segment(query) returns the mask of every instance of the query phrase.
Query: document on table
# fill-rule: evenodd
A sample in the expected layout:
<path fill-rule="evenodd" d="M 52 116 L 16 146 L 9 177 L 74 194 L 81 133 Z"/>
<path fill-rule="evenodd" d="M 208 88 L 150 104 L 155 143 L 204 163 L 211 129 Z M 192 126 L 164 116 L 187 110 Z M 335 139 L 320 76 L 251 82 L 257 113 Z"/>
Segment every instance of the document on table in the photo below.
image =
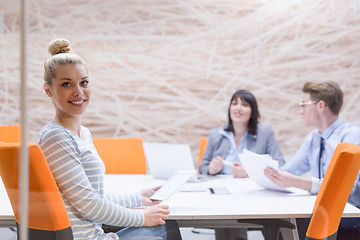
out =
<path fill-rule="evenodd" d="M 264 175 L 264 170 L 266 167 L 270 167 L 278 171 L 278 161 L 273 160 L 270 155 L 261 155 L 244 149 L 242 154 L 239 154 L 239 158 L 251 180 L 255 182 L 258 185 L 265 188 L 274 190 L 290 192 L 290 190 L 285 188 L 281 188 L 274 183 L 268 178 Z"/>
<path fill-rule="evenodd" d="M 173 175 L 171 176 L 167 182 L 150 197 L 150 199 L 155 200 L 166 200 L 172 196 L 176 191 L 194 175 L 196 174 L 196 170 L 181 170 L 183 171 L 178 171 Z"/>

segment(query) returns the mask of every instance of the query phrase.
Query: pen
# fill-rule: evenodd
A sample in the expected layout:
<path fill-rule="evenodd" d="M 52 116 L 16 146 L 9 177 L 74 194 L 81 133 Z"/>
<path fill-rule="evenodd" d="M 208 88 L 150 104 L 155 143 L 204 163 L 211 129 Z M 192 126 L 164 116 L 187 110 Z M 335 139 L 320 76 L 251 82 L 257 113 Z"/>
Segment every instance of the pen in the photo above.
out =
<path fill-rule="evenodd" d="M 238 162 L 233 162 L 226 160 L 222 161 L 224 162 L 224 165 L 231 166 L 231 167 L 234 166 L 240 166 L 240 163 Z"/>

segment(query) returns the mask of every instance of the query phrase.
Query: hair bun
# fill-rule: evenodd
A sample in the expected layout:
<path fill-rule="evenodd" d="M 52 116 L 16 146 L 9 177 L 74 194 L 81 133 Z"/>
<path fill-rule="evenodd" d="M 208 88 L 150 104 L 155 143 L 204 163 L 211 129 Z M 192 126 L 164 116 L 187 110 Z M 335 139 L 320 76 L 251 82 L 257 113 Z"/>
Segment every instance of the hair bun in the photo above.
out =
<path fill-rule="evenodd" d="M 49 53 L 54 56 L 55 55 L 61 53 L 69 53 L 71 50 L 70 43 L 68 40 L 64 39 L 55 39 L 49 43 L 48 50 Z"/>

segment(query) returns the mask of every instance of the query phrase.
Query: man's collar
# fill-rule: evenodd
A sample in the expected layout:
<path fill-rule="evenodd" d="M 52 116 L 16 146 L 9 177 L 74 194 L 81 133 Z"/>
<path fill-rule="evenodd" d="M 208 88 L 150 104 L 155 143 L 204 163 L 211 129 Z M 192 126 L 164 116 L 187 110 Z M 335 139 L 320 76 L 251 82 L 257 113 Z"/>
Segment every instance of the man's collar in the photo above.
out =
<path fill-rule="evenodd" d="M 336 119 L 322 134 L 318 129 L 318 134 L 324 138 L 324 139 L 328 139 L 330 136 L 338 126 L 342 124 L 342 121 L 338 119 Z"/>

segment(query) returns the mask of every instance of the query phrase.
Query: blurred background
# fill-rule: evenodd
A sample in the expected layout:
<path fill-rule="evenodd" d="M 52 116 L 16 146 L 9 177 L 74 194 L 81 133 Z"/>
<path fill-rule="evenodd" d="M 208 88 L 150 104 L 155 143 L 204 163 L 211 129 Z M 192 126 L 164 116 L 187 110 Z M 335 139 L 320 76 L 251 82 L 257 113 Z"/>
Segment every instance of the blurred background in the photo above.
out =
<path fill-rule="evenodd" d="M 43 91 L 43 63 L 50 55 L 47 51 L 48 43 L 55 38 L 65 38 L 71 41 L 73 51 L 83 57 L 88 64 L 93 88 L 93 96 L 87 112 L 83 118 L 83 124 L 91 130 L 94 137 L 140 137 L 149 142 L 188 143 L 193 151 L 194 162 L 197 158 L 200 138 L 206 137 L 210 129 L 225 124 L 227 120 L 227 110 L 231 96 L 237 89 L 247 89 L 253 92 L 258 101 L 262 121 L 272 126 L 283 153 L 287 161 L 300 146 L 306 134 L 313 130 L 303 126 L 298 103 L 302 100 L 302 87 L 305 82 L 331 80 L 339 83 L 346 95 L 340 119 L 360 126 L 360 23 L 360 2 L 353 0 L 321 0 L 317 1 L 305 0 L 255 0 L 251 1 L 237 0 L 90 0 L 30 0 L 29 4 L 28 29 L 28 84 L 29 140 L 35 143 L 38 130 L 54 117 L 53 105 Z M 0 124 L 20 124 L 20 1 L 0 0 Z"/>

